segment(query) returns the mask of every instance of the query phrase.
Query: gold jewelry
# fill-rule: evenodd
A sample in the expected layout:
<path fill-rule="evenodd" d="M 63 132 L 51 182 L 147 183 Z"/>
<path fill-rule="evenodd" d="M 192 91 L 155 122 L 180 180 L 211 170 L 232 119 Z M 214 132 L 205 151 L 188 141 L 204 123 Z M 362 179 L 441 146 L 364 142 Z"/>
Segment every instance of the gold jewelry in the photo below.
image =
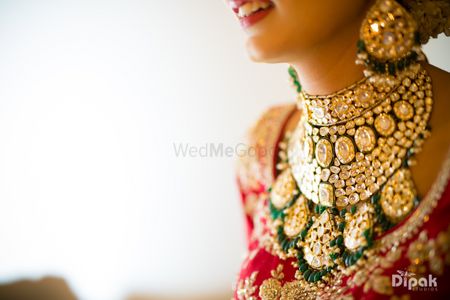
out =
<path fill-rule="evenodd" d="M 364 251 L 372 247 L 373 239 L 404 219 L 419 202 L 409 168 L 412 156 L 419 151 L 424 140 L 429 134 L 427 127 L 433 103 L 431 79 L 425 70 L 420 67 L 410 68 L 403 75 L 403 80 L 394 86 L 365 79 L 345 89 L 328 96 L 313 96 L 300 91 L 304 112 L 297 127 L 280 148 L 287 153 L 279 156 L 285 159 L 278 165 L 283 169 L 270 190 L 271 227 L 275 238 L 274 250 L 282 257 L 297 257 L 299 271 L 306 281 L 315 282 L 333 274 L 335 268 L 341 269 L 352 265 L 364 255 Z"/>
<path fill-rule="evenodd" d="M 418 61 L 424 59 L 420 46 L 420 39 L 416 22 L 406 9 L 394 0 L 377 0 L 367 14 L 360 29 L 360 39 L 358 43 L 358 53 L 356 63 L 365 65 L 366 69 L 364 73 L 367 77 L 371 77 L 371 80 L 376 81 L 396 82 L 401 77 L 401 73 L 411 65 L 416 65 Z"/>

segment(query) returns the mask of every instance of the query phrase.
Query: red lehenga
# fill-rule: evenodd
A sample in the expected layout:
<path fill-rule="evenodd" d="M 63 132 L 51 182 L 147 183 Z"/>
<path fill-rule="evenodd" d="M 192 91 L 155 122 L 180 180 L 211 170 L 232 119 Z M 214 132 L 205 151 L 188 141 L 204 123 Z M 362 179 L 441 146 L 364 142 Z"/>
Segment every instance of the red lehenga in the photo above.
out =
<path fill-rule="evenodd" d="M 278 151 L 277 146 L 282 136 L 286 122 L 295 110 L 293 105 L 273 107 L 263 115 L 251 132 L 249 138 L 250 153 L 240 161 L 238 180 L 245 212 L 248 246 L 248 254 L 242 265 L 234 294 L 234 299 L 402 299 L 450 299 L 450 187 L 449 183 L 450 153 L 448 153 L 436 180 L 429 192 L 409 217 L 386 233 L 376 241 L 379 252 L 358 265 L 356 269 L 340 276 L 331 284 L 309 289 L 300 285 L 295 276 L 297 269 L 292 258 L 282 259 L 272 251 L 270 230 L 267 225 L 268 217 L 268 188 L 277 175 L 275 166 Z M 393 287 L 392 277 L 395 273 L 409 279 L 408 273 L 419 276 L 436 278 L 436 287 L 432 281 L 429 287 L 411 290 L 406 286 Z"/>

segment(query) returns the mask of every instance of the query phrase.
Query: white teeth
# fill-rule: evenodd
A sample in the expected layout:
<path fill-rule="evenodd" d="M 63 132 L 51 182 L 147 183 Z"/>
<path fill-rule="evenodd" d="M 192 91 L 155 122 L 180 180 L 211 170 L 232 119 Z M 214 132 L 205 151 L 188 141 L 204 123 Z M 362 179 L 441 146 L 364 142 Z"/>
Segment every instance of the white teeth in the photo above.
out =
<path fill-rule="evenodd" d="M 252 2 L 248 2 L 243 5 L 239 7 L 238 16 L 241 17 L 246 17 L 259 10 L 260 9 L 265 9 L 269 7 L 270 5 L 271 4 L 267 2 L 253 1 Z"/>

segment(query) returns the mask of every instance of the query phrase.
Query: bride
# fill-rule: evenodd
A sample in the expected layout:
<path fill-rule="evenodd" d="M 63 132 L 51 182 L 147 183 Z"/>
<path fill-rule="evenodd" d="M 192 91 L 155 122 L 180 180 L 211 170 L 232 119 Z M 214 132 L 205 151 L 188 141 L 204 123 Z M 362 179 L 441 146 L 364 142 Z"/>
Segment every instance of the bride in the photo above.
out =
<path fill-rule="evenodd" d="M 294 88 L 298 94 L 296 103 L 273 107 L 265 112 L 249 133 L 248 146 L 257 150 L 240 161 L 238 179 L 247 222 L 248 254 L 242 265 L 234 295 L 235 299 L 403 299 L 450 296 L 450 188 L 449 184 L 450 160 L 450 74 L 429 64 L 420 47 L 441 32 L 450 33 L 450 2 L 446 0 L 341 0 L 227 0 L 247 35 L 247 47 L 250 57 L 256 62 L 287 63 Z"/>

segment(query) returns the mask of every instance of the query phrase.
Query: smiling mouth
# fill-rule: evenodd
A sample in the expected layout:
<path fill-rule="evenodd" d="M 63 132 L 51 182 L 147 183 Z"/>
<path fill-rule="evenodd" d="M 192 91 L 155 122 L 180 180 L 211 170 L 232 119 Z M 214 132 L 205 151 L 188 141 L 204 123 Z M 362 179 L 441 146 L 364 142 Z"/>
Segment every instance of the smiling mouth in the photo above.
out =
<path fill-rule="evenodd" d="M 272 2 L 264 1 L 249 1 L 238 7 L 233 9 L 239 18 L 247 17 L 251 15 L 260 11 L 269 9 L 273 6 Z"/>
<path fill-rule="evenodd" d="M 273 2 L 266 0 L 249 0 L 251 1 L 245 0 L 231 0 L 230 3 L 233 10 L 239 19 L 243 27 L 249 27 L 256 23 L 265 17 L 270 11 L 274 6 Z"/>

